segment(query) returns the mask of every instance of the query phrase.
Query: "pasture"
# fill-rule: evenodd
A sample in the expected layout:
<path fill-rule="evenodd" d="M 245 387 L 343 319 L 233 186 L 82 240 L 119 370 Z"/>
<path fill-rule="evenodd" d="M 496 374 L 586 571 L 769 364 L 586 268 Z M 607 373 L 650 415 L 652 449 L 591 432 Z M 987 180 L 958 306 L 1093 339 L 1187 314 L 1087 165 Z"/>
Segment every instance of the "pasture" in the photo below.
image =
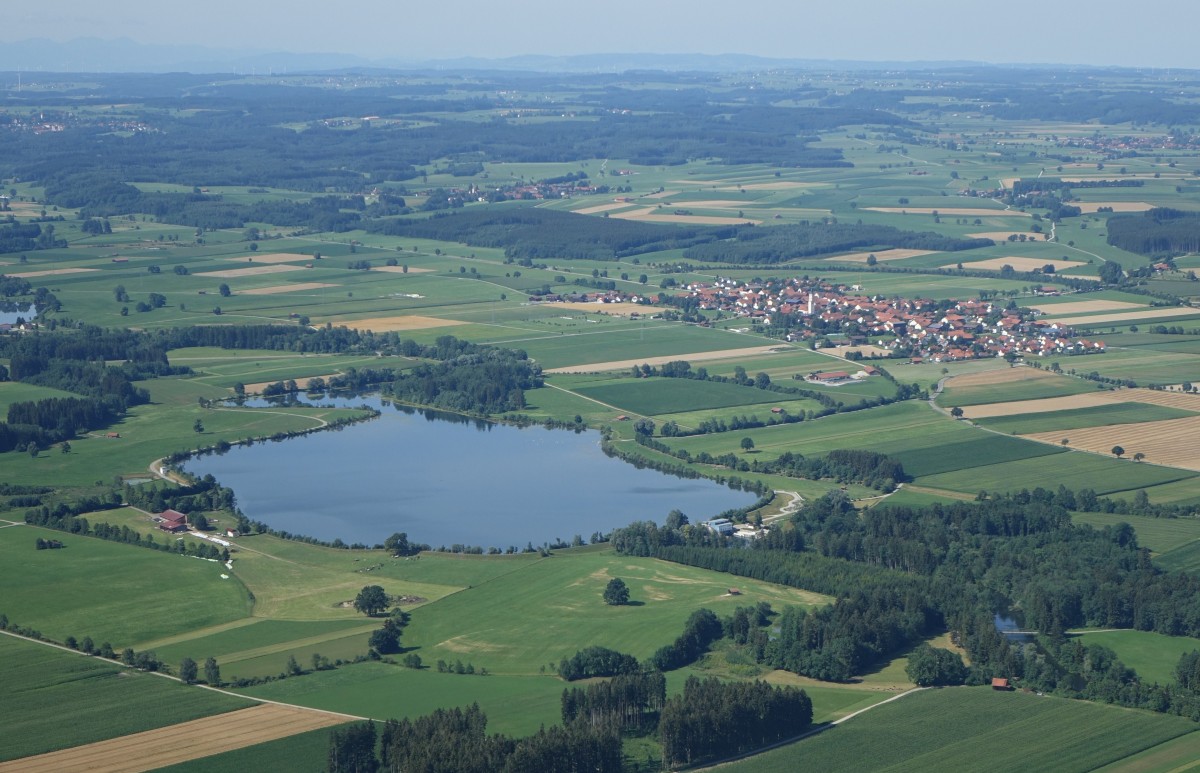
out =
<path fill-rule="evenodd" d="M 1192 545 L 1200 540 L 1200 521 L 1187 518 L 1156 518 L 1126 514 L 1083 512 L 1074 512 L 1071 519 L 1076 523 L 1085 523 L 1097 528 L 1114 526 L 1120 523 L 1127 523 L 1134 528 L 1139 546 L 1149 549 L 1158 558 L 1169 555 L 1175 551 Z"/>
<path fill-rule="evenodd" d="M 953 770 L 1022 773 L 1031 769 L 1081 773 L 1157 747 L 1177 738 L 1196 734 L 1195 725 L 1186 719 L 1047 696 L 996 692 L 984 687 L 928 689 L 877 708 L 815 736 L 727 766 L 738 773 L 770 773 L 808 769 L 828 771 L 857 771 L 867 769 L 902 771 Z M 1177 749 L 1176 764 L 1190 761 L 1183 748 Z"/>
<path fill-rule="evenodd" d="M 1176 681 L 1175 668 L 1181 656 L 1200 649 L 1200 639 L 1183 636 L 1172 636 L 1148 631 L 1122 630 L 1118 631 L 1099 631 L 1095 632 L 1081 631 L 1070 634 L 1088 645 L 1097 644 L 1112 649 L 1125 664 L 1136 671 L 1143 681 L 1164 684 L 1172 684 Z"/>
<path fill-rule="evenodd" d="M 107 640 L 117 649 L 129 646 L 142 650 L 144 643 L 204 627 L 230 622 L 249 615 L 251 603 L 245 587 L 237 579 L 221 579 L 223 567 L 215 562 L 28 526 L 0 528 L 0 610 L 16 623 L 40 630 L 43 634 L 59 641 L 71 635 L 79 639 L 89 635 L 98 644 Z M 66 546 L 60 550 L 35 550 L 36 537 L 61 540 Z M 154 596 L 153 614 L 147 614 L 147 592 Z M 161 543 L 173 538 L 165 534 L 157 539 Z"/>
<path fill-rule="evenodd" d="M 6 732 L 0 734 L 0 762 L 77 746 L 247 707 L 252 702 L 190 687 L 150 674 L 124 669 L 110 662 L 0 634 L 0 681 L 4 684 L 5 698 L 0 703 L 0 719 Z M 64 711 L 69 711 L 70 722 L 64 722 Z"/>
<path fill-rule="evenodd" d="M 1072 489 L 1091 488 L 1101 495 L 1128 491 L 1196 477 L 1194 472 L 1147 464 L 1138 464 L 1096 454 L 1075 452 L 1063 453 L 972 468 L 928 476 L 921 480 L 922 485 L 967 493 L 981 491 L 1011 491 L 1041 487 L 1053 490 L 1062 483 Z"/>
<path fill-rule="evenodd" d="M 686 617 L 698 607 L 710 608 L 720 616 L 731 614 L 736 607 L 766 601 L 776 608 L 787 605 L 828 603 L 828 599 L 818 594 L 741 578 L 735 581 L 742 594 L 734 597 L 726 593 L 733 580 L 727 575 L 651 559 L 616 555 L 606 550 L 565 551 L 415 609 L 403 639 L 404 647 L 415 647 L 424 661 L 468 659 L 496 674 L 532 675 L 589 645 L 606 646 L 644 659 L 679 635 Z M 614 576 L 623 579 L 630 589 L 632 605 L 608 606 L 600 599 L 605 586 Z M 528 631 L 537 629 L 539 635 L 531 638 Z"/>

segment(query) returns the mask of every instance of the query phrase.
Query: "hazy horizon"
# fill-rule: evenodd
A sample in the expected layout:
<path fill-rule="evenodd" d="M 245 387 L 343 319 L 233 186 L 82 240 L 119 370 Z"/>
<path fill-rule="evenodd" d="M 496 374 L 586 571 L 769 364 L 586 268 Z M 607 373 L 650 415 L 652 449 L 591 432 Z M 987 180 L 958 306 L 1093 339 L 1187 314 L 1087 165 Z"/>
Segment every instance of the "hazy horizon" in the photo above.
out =
<path fill-rule="evenodd" d="M 703 0 L 651 3 L 615 0 L 593 5 L 531 0 L 515 5 L 467 0 L 447 8 L 434 5 L 399 6 L 393 1 L 363 0 L 332 15 L 329 5 L 308 2 L 211 0 L 206 4 L 167 5 L 158 0 L 120 0 L 104 5 L 76 0 L 48 0 L 42 4 L 11 9 L 0 32 L 0 47 L 34 38 L 65 42 L 82 38 L 127 39 L 144 44 L 252 51 L 351 55 L 368 60 L 441 60 L 474 57 L 493 59 L 525 55 L 628 54 L 743 54 L 770 58 L 866 61 L 974 61 L 998 64 L 1022 63 L 1200 69 L 1200 52 L 1173 38 L 1200 22 L 1200 4 L 1153 0 L 1138 4 L 1136 17 L 1118 0 L 1093 0 L 1087 7 L 1016 0 L 1000 5 L 971 7 L 949 0 L 864 0 L 856 5 L 818 6 L 774 0 L 750 0 L 734 5 Z"/>

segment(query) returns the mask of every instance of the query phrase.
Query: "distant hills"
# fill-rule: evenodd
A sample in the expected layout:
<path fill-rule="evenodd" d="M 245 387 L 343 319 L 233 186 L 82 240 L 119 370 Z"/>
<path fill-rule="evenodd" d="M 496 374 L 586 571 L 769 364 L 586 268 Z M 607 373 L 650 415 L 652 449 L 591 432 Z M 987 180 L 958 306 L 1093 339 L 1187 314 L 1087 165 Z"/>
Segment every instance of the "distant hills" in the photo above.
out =
<path fill-rule="evenodd" d="M 0 71 L 99 72 L 281 73 L 373 68 L 412 70 L 474 70 L 548 72 L 623 72 L 633 70 L 682 71 L 733 71 L 777 68 L 798 69 L 936 69 L 983 65 L 977 62 L 881 62 L 767 58 L 745 54 L 680 54 L 622 53 L 555 56 L 533 54 L 493 59 L 470 57 L 437 60 L 364 57 L 339 53 L 275 52 L 187 45 L 141 43 L 128 39 L 80 38 L 63 43 L 39 38 L 0 44 Z"/>

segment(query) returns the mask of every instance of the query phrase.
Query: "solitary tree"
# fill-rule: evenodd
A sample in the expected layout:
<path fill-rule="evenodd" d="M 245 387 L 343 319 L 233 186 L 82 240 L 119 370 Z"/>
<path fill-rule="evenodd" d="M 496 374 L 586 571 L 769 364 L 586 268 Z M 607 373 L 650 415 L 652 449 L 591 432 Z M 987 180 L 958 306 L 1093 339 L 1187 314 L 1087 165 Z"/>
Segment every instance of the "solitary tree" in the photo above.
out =
<path fill-rule="evenodd" d="M 1069 438 L 1064 438 L 1060 441 L 1061 445 L 1065 447 L 1069 445 Z"/>
<path fill-rule="evenodd" d="M 354 600 L 354 608 L 358 611 L 369 616 L 373 616 L 382 612 L 388 608 L 389 604 L 387 594 L 381 586 L 375 585 L 364 586 Z"/>
<path fill-rule="evenodd" d="M 204 664 L 205 681 L 210 686 L 216 687 L 221 685 L 220 671 L 219 666 L 215 658 L 210 656 L 206 660 Z"/>
<path fill-rule="evenodd" d="M 602 596 L 607 605 L 623 605 L 629 602 L 629 591 L 627 586 L 624 581 L 618 578 L 613 578 L 607 585 Z"/>
<path fill-rule="evenodd" d="M 193 425 L 193 430 L 198 434 L 204 432 L 204 427 L 201 419 L 196 419 Z"/>
<path fill-rule="evenodd" d="M 1112 453 L 1118 458 L 1119 458 L 1125 453 L 1125 449 L 1119 445 L 1115 445 L 1111 450 Z"/>
<path fill-rule="evenodd" d="M 953 418 L 958 419 L 962 418 L 964 415 L 964 410 L 960 407 L 956 406 L 951 409 L 950 414 Z"/>
<path fill-rule="evenodd" d="M 219 285 L 219 294 L 223 297 L 230 297 L 232 293 L 231 294 L 231 289 L 228 284 L 224 283 Z"/>
<path fill-rule="evenodd" d="M 754 440 L 750 437 L 747 436 L 742 438 L 740 443 L 741 447 L 744 451 L 748 452 L 754 449 L 755 445 Z"/>
<path fill-rule="evenodd" d="M 1135 462 L 1140 462 L 1144 460 L 1145 454 L 1141 452 L 1137 452 L 1132 457 Z"/>
<path fill-rule="evenodd" d="M 179 678 L 187 684 L 194 684 L 197 680 L 198 670 L 196 662 L 189 657 L 184 657 L 181 662 L 179 672 Z"/>

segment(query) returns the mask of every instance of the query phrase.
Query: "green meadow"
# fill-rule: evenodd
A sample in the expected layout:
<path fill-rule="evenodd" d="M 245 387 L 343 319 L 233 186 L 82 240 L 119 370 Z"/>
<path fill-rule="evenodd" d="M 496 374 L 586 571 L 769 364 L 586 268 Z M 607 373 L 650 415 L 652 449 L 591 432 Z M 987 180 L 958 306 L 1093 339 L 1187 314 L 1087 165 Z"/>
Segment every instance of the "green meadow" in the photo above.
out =
<path fill-rule="evenodd" d="M 1122 630 L 1116 631 L 1079 632 L 1072 634 L 1088 645 L 1096 644 L 1111 648 L 1125 664 L 1134 669 L 1143 681 L 1170 684 L 1176 681 L 1175 668 L 1181 656 L 1200 649 L 1200 639 L 1182 636 L 1170 636 L 1148 631 Z"/>
<path fill-rule="evenodd" d="M 0 735 L 0 762 L 122 736 L 250 706 L 250 701 L 191 687 L 150 674 L 127 670 L 106 661 L 60 650 L 6 635 L 0 635 L 0 680 L 4 685 L 5 700 L 0 701 L 0 719 L 6 731 Z"/>
<path fill-rule="evenodd" d="M 1185 719 L 1034 694 L 995 692 L 986 687 L 929 689 L 876 708 L 846 724 L 729 766 L 740 773 L 774 773 L 801 768 L 828 771 L 886 770 L 893 771 L 1008 771 L 1049 770 L 1082 773 L 1196 733 L 1194 724 Z M 1176 750 L 1176 763 L 1189 762 L 1185 748 Z"/>
<path fill-rule="evenodd" d="M 1081 428 L 1168 420 L 1195 416 L 1195 412 L 1151 404 L 1127 402 L 1103 406 L 1010 416 L 975 419 L 975 423 L 993 430 L 1017 435 L 1058 430 L 1069 430 Z"/>
<path fill-rule="evenodd" d="M 235 578 L 221 579 L 225 569 L 220 563 L 28 526 L 14 526 L 0 529 L 0 608 L 14 623 L 39 630 L 45 635 L 61 642 L 68 636 L 90 636 L 98 644 L 108 640 L 118 651 L 127 645 L 139 650 L 149 641 L 243 618 L 250 613 L 251 601 L 246 587 Z M 60 539 L 66 547 L 59 550 L 35 550 L 35 538 Z M 147 592 L 153 595 L 153 604 L 148 607 Z M 171 538 L 163 534 L 159 543 Z"/>

